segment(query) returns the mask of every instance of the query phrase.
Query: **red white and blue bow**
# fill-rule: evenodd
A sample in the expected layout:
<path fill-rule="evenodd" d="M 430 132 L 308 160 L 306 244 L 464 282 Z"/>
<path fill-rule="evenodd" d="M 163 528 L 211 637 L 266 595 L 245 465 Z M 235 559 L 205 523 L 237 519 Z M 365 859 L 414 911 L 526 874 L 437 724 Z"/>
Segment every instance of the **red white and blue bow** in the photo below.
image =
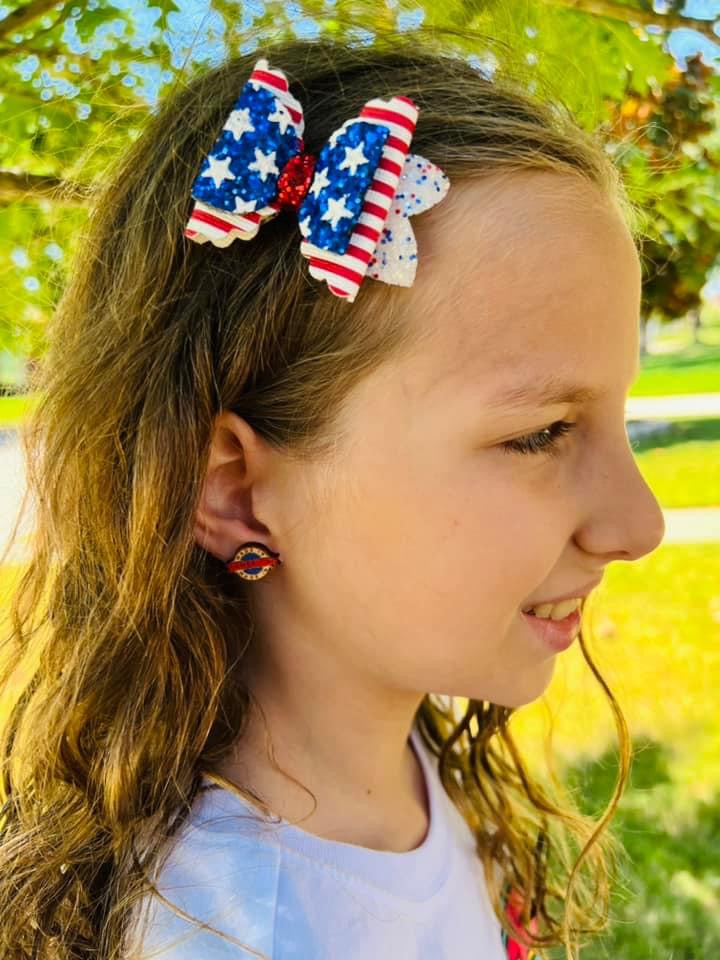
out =
<path fill-rule="evenodd" d="M 409 218 L 430 208 L 445 198 L 450 184 L 442 169 L 409 150 L 418 117 L 418 106 L 406 96 L 369 100 L 357 115 L 335 131 L 316 156 L 304 151 L 304 118 L 302 105 L 290 92 L 286 75 L 262 57 L 255 66 L 192 186 L 193 207 L 184 235 L 199 243 L 209 242 L 224 248 L 236 238 L 252 240 L 263 222 L 287 208 L 296 211 L 302 236 L 300 248 L 312 276 L 327 283 L 333 294 L 353 302 L 365 276 L 394 285 L 411 286 L 416 274 L 417 246 Z"/>

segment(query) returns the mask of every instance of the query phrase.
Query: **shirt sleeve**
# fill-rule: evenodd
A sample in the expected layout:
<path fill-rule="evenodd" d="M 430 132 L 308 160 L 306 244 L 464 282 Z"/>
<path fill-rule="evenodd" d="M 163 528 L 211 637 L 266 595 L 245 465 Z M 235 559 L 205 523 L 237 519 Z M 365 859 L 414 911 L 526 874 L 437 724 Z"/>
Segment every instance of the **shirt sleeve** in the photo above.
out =
<path fill-rule="evenodd" d="M 217 837 L 194 831 L 181 836 L 153 882 L 170 906 L 150 891 L 133 908 L 123 956 L 124 960 L 243 960 L 253 958 L 272 960 L 280 857 L 279 852 L 271 845 L 260 845 L 244 838 Z"/>

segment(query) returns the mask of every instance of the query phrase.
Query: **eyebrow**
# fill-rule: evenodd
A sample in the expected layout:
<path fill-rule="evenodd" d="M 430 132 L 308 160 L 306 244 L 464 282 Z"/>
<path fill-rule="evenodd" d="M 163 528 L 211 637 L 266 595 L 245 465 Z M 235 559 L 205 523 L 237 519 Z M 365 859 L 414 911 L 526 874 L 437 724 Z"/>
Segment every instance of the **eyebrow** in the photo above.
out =
<path fill-rule="evenodd" d="M 490 408 L 546 405 L 568 403 L 578 404 L 596 402 L 602 393 L 593 387 L 569 381 L 551 373 L 530 381 L 525 381 L 505 389 L 497 396 L 488 400 L 486 405 Z"/>

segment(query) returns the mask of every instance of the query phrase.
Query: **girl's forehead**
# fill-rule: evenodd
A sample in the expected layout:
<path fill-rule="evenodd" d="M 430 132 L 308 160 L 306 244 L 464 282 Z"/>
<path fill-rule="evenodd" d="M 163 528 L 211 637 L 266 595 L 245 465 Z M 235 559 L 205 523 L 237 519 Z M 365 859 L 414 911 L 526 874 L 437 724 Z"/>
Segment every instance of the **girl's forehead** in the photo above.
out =
<path fill-rule="evenodd" d="M 528 267 L 540 268 L 549 259 L 572 262 L 583 255 L 596 256 L 599 248 L 615 246 L 619 236 L 625 237 L 624 253 L 636 254 L 633 241 L 616 201 L 604 194 L 599 186 L 579 176 L 542 170 L 497 173 L 482 179 L 454 182 L 444 202 L 412 221 L 418 240 L 419 260 L 418 279 L 422 285 L 430 285 L 440 272 L 452 270 L 457 278 L 482 269 L 494 274 L 500 269 L 508 270 L 517 280 L 527 275 Z M 547 270 L 528 278 L 535 282 L 547 277 Z"/>
<path fill-rule="evenodd" d="M 429 383 L 445 377 L 488 377 L 524 369 L 551 371 L 561 362 L 583 364 L 591 379 L 602 380 L 601 360 L 632 379 L 639 323 L 641 284 L 641 269 L 636 247 L 618 206 L 589 181 L 552 172 L 534 171 L 460 183 L 454 197 L 452 187 L 446 200 L 414 223 L 418 246 L 418 273 L 411 293 L 413 321 L 423 328 L 419 346 Z"/>
<path fill-rule="evenodd" d="M 639 260 L 632 236 L 616 204 L 593 184 L 565 175 L 535 171 L 458 184 L 454 195 L 452 187 L 444 202 L 413 222 L 417 238 L 419 264 L 412 297 L 416 304 L 448 305 L 479 310 L 487 304 L 551 306 L 565 298 L 590 297 L 599 290 L 614 290 L 619 280 L 631 281 L 635 292 L 640 279 Z"/>

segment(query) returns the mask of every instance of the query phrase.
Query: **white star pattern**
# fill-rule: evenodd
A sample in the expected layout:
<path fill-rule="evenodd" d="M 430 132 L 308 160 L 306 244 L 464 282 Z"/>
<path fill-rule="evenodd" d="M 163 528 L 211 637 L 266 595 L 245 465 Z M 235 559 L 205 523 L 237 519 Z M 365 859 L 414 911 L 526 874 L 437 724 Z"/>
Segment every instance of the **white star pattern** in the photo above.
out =
<path fill-rule="evenodd" d="M 350 124 L 350 121 L 345 121 L 341 127 L 333 133 L 329 139 L 329 143 L 330 147 L 335 148 L 338 138 L 343 134 Z"/>
<path fill-rule="evenodd" d="M 351 172 L 353 176 L 357 173 L 357 165 L 366 164 L 370 161 L 363 155 L 363 145 L 360 144 L 356 147 L 345 147 L 346 154 L 344 159 L 339 165 L 339 169 L 352 168 Z"/>
<path fill-rule="evenodd" d="M 230 114 L 223 128 L 224 130 L 228 130 L 232 133 L 236 140 L 239 140 L 245 132 L 254 132 L 255 130 L 250 119 L 250 108 L 244 108 L 233 110 Z"/>
<path fill-rule="evenodd" d="M 215 187 L 219 189 L 224 180 L 235 180 L 235 175 L 228 169 L 232 159 L 231 157 L 225 157 L 221 160 L 214 156 L 208 156 L 209 169 L 203 172 L 204 177 L 212 178 L 215 184 Z"/>
<path fill-rule="evenodd" d="M 280 132 L 284 134 L 288 126 L 292 124 L 292 120 L 286 108 L 280 102 L 276 100 L 276 111 L 268 116 L 268 121 L 277 122 L 281 129 Z"/>
<path fill-rule="evenodd" d="M 317 198 L 322 190 L 330 184 L 330 181 L 327 176 L 328 171 L 327 167 L 322 170 L 315 173 L 312 184 L 309 191 L 311 193 Z"/>
<path fill-rule="evenodd" d="M 257 210 L 256 209 L 257 200 L 246 201 L 236 195 L 235 202 L 234 213 L 243 213 Z"/>
<path fill-rule="evenodd" d="M 299 222 L 300 229 L 303 236 L 306 237 L 309 235 L 310 229 L 309 225 L 311 219 L 309 215 Z"/>
<path fill-rule="evenodd" d="M 275 163 L 276 150 L 268 154 L 264 154 L 257 146 L 254 150 L 256 160 L 248 164 L 248 169 L 258 171 L 261 179 L 265 181 L 269 173 L 273 173 L 279 176 L 280 172 Z"/>
<path fill-rule="evenodd" d="M 339 199 L 328 197 L 328 208 L 322 216 L 320 220 L 326 220 L 331 221 L 333 230 L 337 229 L 337 224 L 340 218 L 344 217 L 353 218 L 353 213 L 345 207 L 345 196 L 341 196 Z"/>

